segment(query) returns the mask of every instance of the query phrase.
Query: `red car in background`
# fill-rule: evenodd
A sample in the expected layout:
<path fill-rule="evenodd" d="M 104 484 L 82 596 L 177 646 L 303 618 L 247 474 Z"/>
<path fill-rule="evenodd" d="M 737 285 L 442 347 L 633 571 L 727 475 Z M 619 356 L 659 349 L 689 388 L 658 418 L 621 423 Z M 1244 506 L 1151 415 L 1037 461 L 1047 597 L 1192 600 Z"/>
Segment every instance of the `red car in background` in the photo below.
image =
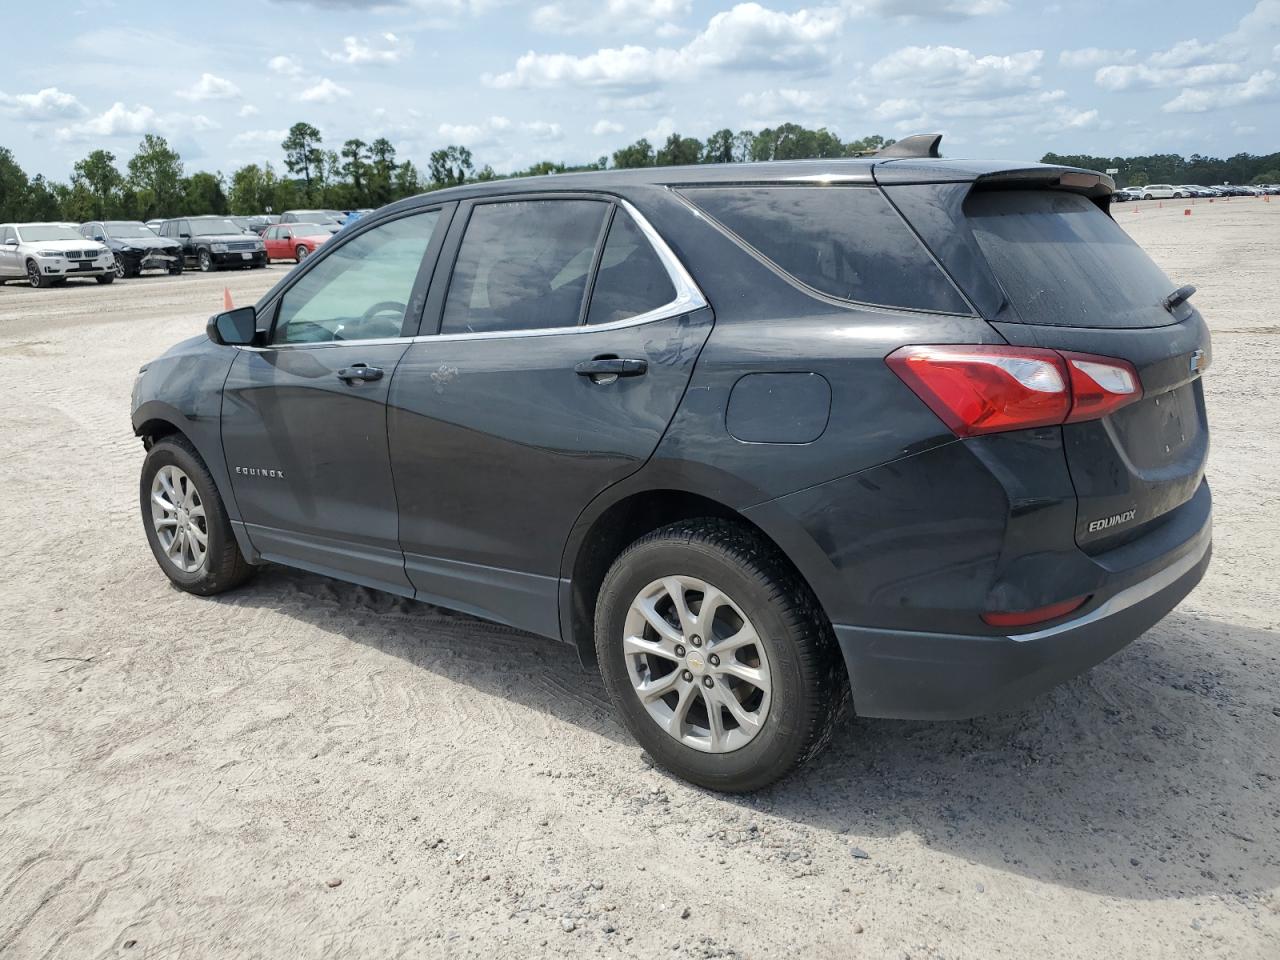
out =
<path fill-rule="evenodd" d="M 293 260 L 301 262 L 332 236 L 329 228 L 323 225 L 308 223 L 290 223 L 270 226 L 263 234 L 268 260 Z"/>

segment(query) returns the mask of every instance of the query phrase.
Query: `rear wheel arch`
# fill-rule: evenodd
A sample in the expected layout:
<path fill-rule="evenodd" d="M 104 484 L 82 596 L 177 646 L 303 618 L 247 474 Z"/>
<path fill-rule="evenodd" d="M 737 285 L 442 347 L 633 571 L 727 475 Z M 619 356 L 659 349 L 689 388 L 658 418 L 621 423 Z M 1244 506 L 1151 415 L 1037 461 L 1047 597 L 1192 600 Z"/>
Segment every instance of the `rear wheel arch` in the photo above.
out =
<path fill-rule="evenodd" d="M 561 624 L 564 639 L 575 646 L 584 662 L 595 661 L 594 628 L 597 596 L 607 573 L 618 556 L 637 540 L 654 531 L 681 521 L 697 519 L 718 519 L 740 526 L 774 550 L 802 582 L 813 591 L 805 576 L 771 535 L 734 508 L 707 496 L 682 489 L 650 489 L 625 495 L 605 508 L 585 527 L 580 525 L 566 553 L 562 577 Z"/>

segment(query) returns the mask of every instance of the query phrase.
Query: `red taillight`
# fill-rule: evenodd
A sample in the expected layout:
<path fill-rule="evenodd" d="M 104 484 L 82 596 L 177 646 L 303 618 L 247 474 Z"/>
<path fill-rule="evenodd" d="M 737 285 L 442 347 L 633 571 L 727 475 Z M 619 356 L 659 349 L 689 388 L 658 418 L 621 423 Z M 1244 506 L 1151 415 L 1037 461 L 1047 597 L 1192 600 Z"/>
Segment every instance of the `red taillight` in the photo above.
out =
<path fill-rule="evenodd" d="M 1142 396 L 1136 370 L 1125 361 L 1048 349 L 989 345 L 919 345 L 900 348 L 885 359 L 889 366 L 955 434 L 964 437 L 1099 418 Z"/>
<path fill-rule="evenodd" d="M 1126 361 L 1070 352 L 1062 352 L 1071 380 L 1073 404 L 1067 423 L 1101 418 L 1128 404 L 1141 398 L 1141 385 L 1135 369 Z"/>
<path fill-rule="evenodd" d="M 1044 622 L 1065 616 L 1076 610 L 1086 602 L 1088 596 L 1082 596 L 1073 599 L 1026 611 L 1008 612 L 986 612 L 980 616 L 989 625 L 997 627 L 1021 627 Z"/>

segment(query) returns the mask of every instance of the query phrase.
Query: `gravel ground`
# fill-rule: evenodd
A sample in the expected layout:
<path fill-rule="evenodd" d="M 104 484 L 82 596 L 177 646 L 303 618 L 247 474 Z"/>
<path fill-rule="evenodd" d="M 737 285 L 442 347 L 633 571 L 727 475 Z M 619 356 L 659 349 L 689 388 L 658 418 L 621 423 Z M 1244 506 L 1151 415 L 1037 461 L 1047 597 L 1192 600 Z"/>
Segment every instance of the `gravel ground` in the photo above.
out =
<path fill-rule="evenodd" d="M 135 369 L 176 340 L 199 332 L 228 285 L 239 304 L 250 302 L 286 269 L 44 290 L 0 287 L 0 636 L 0 955 L 7 957 L 625 957 L 1274 958 L 1280 955 L 1280 438 L 1276 425 L 1280 335 L 1280 204 L 1240 199 L 1212 204 L 1123 204 L 1115 215 L 1179 283 L 1192 282 L 1217 339 L 1207 386 L 1215 439 L 1209 468 L 1217 499 L 1216 558 L 1204 584 L 1169 618 L 1111 661 L 1015 712 L 958 724 L 847 720 L 830 751 L 791 780 L 749 798 L 712 796 L 653 770 L 611 715 L 600 683 L 565 647 L 421 604 L 273 567 L 241 592 L 206 601 L 173 590 L 153 563 L 137 516 L 136 479 L 143 452 L 129 430 L 128 398 Z"/>

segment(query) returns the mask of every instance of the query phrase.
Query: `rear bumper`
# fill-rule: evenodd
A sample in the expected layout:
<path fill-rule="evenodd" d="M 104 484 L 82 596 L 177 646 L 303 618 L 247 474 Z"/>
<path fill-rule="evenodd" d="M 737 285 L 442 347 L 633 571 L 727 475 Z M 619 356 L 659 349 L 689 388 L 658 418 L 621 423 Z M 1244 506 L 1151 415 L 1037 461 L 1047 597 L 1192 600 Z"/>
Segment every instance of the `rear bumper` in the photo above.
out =
<path fill-rule="evenodd" d="M 1164 557 L 1165 564 L 1139 581 L 1122 588 L 1078 617 L 1042 630 L 1010 636 L 976 636 L 835 625 L 835 629 L 851 678 L 855 711 L 862 716 L 919 719 L 963 719 L 1007 708 L 1049 689 L 1110 657 L 1159 621 L 1197 585 L 1209 564 L 1211 553 L 1211 520 L 1207 519 L 1196 534 Z"/>

